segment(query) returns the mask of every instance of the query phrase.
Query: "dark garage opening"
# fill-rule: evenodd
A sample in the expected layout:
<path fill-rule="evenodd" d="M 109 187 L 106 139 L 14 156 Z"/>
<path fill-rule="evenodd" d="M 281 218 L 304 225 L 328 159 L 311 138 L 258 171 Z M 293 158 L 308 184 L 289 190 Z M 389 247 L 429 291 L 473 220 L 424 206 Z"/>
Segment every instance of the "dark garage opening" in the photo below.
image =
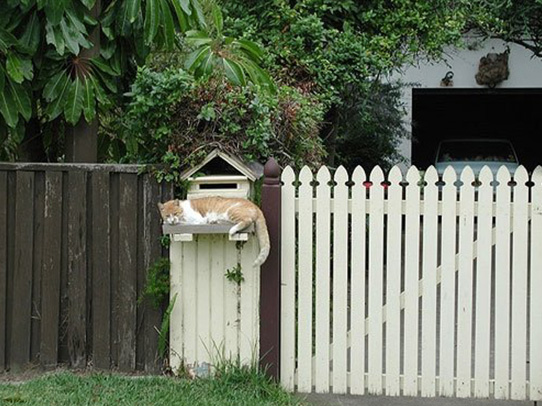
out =
<path fill-rule="evenodd" d="M 413 89 L 412 119 L 412 163 L 419 168 L 425 168 L 434 163 L 436 148 L 441 140 L 453 138 L 506 138 L 513 142 L 519 161 L 530 171 L 542 163 L 542 148 L 539 147 L 542 134 L 542 89 L 523 89 Z"/>

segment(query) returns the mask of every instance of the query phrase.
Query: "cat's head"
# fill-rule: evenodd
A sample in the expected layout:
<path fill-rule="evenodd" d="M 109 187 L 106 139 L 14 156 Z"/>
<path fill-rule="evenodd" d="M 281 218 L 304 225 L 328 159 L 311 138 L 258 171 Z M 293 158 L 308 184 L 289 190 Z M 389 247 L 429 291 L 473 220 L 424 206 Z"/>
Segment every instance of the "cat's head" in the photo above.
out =
<path fill-rule="evenodd" d="M 158 207 L 163 221 L 166 224 L 176 224 L 180 222 L 183 217 L 183 210 L 179 199 L 175 199 L 162 203 L 158 203 Z"/>

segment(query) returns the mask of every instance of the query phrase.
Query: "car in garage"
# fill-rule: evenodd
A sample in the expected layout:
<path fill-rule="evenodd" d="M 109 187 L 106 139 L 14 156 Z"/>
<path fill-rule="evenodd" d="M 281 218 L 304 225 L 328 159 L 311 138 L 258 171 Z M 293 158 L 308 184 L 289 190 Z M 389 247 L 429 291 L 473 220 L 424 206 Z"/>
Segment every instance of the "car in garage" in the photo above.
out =
<path fill-rule="evenodd" d="M 489 167 L 495 177 L 501 166 L 506 166 L 512 175 L 519 165 L 518 157 L 511 141 L 506 139 L 448 139 L 440 142 L 436 152 L 435 166 L 439 175 L 442 175 L 447 167 L 451 166 L 459 176 L 465 167 L 469 166 L 477 177 L 484 166 Z"/>

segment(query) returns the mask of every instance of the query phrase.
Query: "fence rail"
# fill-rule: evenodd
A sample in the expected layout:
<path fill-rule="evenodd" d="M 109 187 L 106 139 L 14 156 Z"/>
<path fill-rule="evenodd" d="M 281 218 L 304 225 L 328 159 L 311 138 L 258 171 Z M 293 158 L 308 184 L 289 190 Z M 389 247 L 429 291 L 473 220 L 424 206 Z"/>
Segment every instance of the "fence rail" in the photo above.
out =
<path fill-rule="evenodd" d="M 314 174 L 306 167 L 297 174 L 289 167 L 282 173 L 281 274 L 281 382 L 288 390 L 387 395 L 485 397 L 540 400 L 542 396 L 542 298 L 538 291 L 542 285 L 542 168 L 537 168 L 531 177 L 522 166 L 512 175 L 504 167 L 496 174 L 497 186 L 489 169 L 485 168 L 475 182 L 474 173 L 469 168 L 459 175 L 462 185 L 458 187 L 456 174 L 450 167 L 440 180 L 434 167 L 423 174 L 411 167 L 405 175 L 395 166 L 386 177 L 378 166 L 368 175 L 359 167 L 350 175 L 341 167 L 332 175 L 326 167 Z"/>
<path fill-rule="evenodd" d="M 160 221 L 155 202 L 169 198 L 172 194 L 171 186 L 157 184 L 149 174 L 137 175 L 143 168 L 133 165 L 29 164 L 14 164 L 0 163 L 0 369 L 19 370 L 29 363 L 37 363 L 49 367 L 62 363 L 77 367 L 91 365 L 103 369 L 116 368 L 126 371 L 138 369 L 156 371 L 160 368 L 157 353 L 158 335 L 154 327 L 160 324 L 160 312 L 145 304 L 137 305 L 145 281 L 147 268 L 162 255 Z"/>

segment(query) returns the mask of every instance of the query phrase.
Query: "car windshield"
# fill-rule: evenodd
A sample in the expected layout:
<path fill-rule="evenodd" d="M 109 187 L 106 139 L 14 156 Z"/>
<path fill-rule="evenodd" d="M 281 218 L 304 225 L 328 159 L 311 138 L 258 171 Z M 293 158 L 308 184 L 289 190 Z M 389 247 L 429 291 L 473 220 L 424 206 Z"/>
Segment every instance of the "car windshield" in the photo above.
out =
<path fill-rule="evenodd" d="M 516 158 L 512 147 L 509 143 L 494 141 L 490 142 L 486 141 L 451 141 L 447 142 L 442 142 L 438 153 L 437 162 L 470 161 L 499 162 L 505 162 L 516 163 Z"/>

